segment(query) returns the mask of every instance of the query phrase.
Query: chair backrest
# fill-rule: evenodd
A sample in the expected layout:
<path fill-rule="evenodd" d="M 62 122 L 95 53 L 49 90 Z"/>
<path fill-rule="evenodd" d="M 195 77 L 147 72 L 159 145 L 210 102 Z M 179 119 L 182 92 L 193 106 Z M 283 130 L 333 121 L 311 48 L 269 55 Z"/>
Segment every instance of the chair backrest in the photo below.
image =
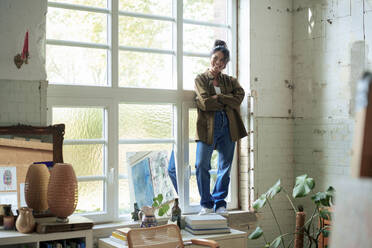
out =
<path fill-rule="evenodd" d="M 129 248 L 184 248 L 184 247 L 180 230 L 177 225 L 173 224 L 168 224 L 160 226 L 147 228 L 140 228 L 132 229 L 128 232 L 127 236 L 128 244 Z"/>

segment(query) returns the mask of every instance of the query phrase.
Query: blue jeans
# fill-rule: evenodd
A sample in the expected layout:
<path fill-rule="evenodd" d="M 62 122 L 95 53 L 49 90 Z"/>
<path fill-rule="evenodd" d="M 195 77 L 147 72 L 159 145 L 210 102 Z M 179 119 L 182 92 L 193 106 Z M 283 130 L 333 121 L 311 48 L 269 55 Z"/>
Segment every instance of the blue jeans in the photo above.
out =
<path fill-rule="evenodd" d="M 224 111 L 215 111 L 214 130 L 214 135 L 213 144 L 209 145 L 201 141 L 197 141 L 196 158 L 196 175 L 199 193 L 201 197 L 200 205 L 207 208 L 211 208 L 214 207 L 214 211 L 220 207 L 226 207 L 226 203 L 225 199 L 228 193 L 228 188 L 230 180 L 230 172 L 234 153 L 235 143 L 231 140 L 229 128 L 229 121 Z M 212 195 L 210 192 L 210 175 L 209 171 L 211 168 L 211 157 L 215 147 L 218 152 L 218 168 L 216 184 L 215 184 Z"/>

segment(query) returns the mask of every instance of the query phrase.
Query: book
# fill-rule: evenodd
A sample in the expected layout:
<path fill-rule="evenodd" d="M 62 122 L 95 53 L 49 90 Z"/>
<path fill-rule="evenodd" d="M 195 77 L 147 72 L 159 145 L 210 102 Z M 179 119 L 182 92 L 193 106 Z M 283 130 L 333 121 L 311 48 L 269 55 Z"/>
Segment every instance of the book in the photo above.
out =
<path fill-rule="evenodd" d="M 224 228 L 206 229 L 194 229 L 189 226 L 186 226 L 185 229 L 186 231 L 190 232 L 190 233 L 195 235 L 210 234 L 217 234 L 226 233 L 230 233 L 230 228 Z"/>
<path fill-rule="evenodd" d="M 55 217 L 45 218 L 38 218 L 34 221 L 36 221 L 36 232 L 39 233 L 46 233 L 61 232 L 74 231 L 81 230 L 92 229 L 93 225 L 93 221 L 85 217 L 81 216 L 70 216 L 69 218 L 69 222 L 65 223 L 61 223 L 57 222 Z"/>
<path fill-rule="evenodd" d="M 215 229 L 220 228 L 227 228 L 228 226 L 228 224 L 226 223 L 210 223 L 196 224 L 190 225 L 192 224 L 186 223 L 186 225 L 194 229 L 210 229 L 217 228 Z"/>
<path fill-rule="evenodd" d="M 128 244 L 126 240 L 122 240 L 117 238 L 113 236 L 110 236 L 110 240 L 118 244 L 125 246 L 129 245 Z"/>
<path fill-rule="evenodd" d="M 118 239 L 125 241 L 127 240 L 127 236 L 117 231 L 113 231 L 111 235 L 112 236 Z"/>
<path fill-rule="evenodd" d="M 206 225 L 221 224 L 225 224 L 227 223 L 227 219 L 224 217 L 220 215 L 216 214 L 209 214 L 205 215 L 189 215 L 185 217 L 185 222 L 191 226 L 198 225 Z"/>
<path fill-rule="evenodd" d="M 132 229 L 128 227 L 124 227 L 126 228 L 119 228 L 115 230 L 117 232 L 123 235 L 127 236 L 128 232 Z"/>

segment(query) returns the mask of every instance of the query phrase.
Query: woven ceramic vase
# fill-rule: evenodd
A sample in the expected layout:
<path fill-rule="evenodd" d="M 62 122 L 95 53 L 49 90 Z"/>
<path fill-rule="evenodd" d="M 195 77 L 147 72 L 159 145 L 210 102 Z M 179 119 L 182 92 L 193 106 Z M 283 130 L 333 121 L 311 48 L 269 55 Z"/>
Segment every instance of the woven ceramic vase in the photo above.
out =
<path fill-rule="evenodd" d="M 47 196 L 49 208 L 51 213 L 58 217 L 57 221 L 64 222 L 68 221 L 67 217 L 72 214 L 75 210 L 77 205 L 78 199 L 78 185 L 76 176 L 73 167 L 70 165 L 72 164 L 62 163 L 55 164 L 50 173 L 50 177 Z"/>
<path fill-rule="evenodd" d="M 48 168 L 45 164 L 31 164 L 27 171 L 25 182 L 25 199 L 28 207 L 32 208 L 35 212 L 42 212 L 47 210 L 48 208 L 47 194 L 50 175 Z"/>

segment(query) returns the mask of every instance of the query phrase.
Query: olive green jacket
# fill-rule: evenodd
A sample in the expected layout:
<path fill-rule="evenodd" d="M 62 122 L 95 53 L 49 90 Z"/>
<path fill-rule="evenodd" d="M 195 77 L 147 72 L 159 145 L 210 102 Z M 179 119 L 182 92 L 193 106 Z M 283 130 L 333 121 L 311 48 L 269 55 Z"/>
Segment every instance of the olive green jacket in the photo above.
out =
<path fill-rule="evenodd" d="M 217 78 L 221 92 L 215 100 L 212 96 L 216 94 L 213 84 L 214 77 L 207 69 L 207 71 L 197 76 L 195 80 L 196 103 L 198 112 L 197 123 L 196 141 L 202 141 L 210 145 L 213 143 L 214 119 L 215 111 L 219 111 L 224 110 L 229 120 L 230 133 L 232 141 L 236 141 L 248 135 L 247 134 L 240 113 L 240 105 L 244 98 L 245 92 L 236 79 L 221 72 Z"/>

